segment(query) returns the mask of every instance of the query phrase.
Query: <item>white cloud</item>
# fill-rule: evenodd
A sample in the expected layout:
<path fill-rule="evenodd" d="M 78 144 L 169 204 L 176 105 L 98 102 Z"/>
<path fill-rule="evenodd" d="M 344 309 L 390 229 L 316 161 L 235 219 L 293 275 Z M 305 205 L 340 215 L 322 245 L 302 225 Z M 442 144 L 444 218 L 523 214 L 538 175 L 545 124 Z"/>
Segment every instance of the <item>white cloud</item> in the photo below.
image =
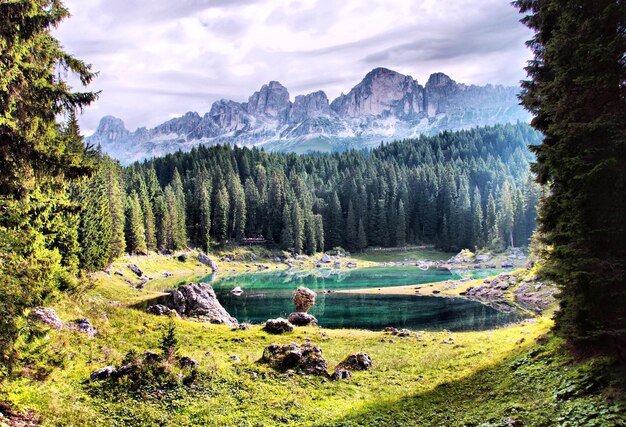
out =
<path fill-rule="evenodd" d="M 221 98 L 243 101 L 263 84 L 276 79 L 289 89 L 292 96 L 323 89 L 331 100 L 342 92 L 348 92 L 372 68 L 383 66 L 412 76 L 423 84 L 432 72 L 443 71 L 459 82 L 479 84 L 496 83 L 515 85 L 525 76 L 523 67 L 530 54 L 523 44 L 531 35 L 518 21 L 517 11 L 507 2 L 500 0 L 429 0 L 417 2 L 410 0 L 346 0 L 338 3 L 325 0 L 193 0 L 135 2 L 124 0 L 105 0 L 93 1 L 65 0 L 73 16 L 63 23 L 55 33 L 69 52 L 92 64 L 101 73 L 89 89 L 102 91 L 101 98 L 80 117 L 84 133 L 94 131 L 101 116 L 110 114 L 122 118 L 129 129 L 144 126 L 154 126 L 181 112 L 190 111 L 207 112 L 214 101 Z"/>

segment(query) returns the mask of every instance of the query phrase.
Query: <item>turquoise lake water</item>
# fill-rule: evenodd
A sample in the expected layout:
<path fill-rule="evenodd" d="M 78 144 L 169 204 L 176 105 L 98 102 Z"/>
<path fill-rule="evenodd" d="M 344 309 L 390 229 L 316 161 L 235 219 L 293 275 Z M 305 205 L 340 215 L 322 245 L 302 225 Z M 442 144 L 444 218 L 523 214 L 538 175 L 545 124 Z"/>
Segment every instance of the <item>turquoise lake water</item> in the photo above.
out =
<path fill-rule="evenodd" d="M 297 286 L 306 286 L 318 293 L 316 303 L 308 312 L 318 318 L 320 326 L 331 328 L 353 328 L 379 330 L 387 326 L 429 330 L 483 330 L 493 328 L 522 319 L 518 313 L 503 313 L 478 302 L 459 298 L 443 298 L 431 296 L 322 293 L 326 291 L 411 285 L 450 280 L 457 280 L 463 277 L 480 277 L 488 273 L 468 271 L 461 275 L 445 270 L 431 269 L 423 271 L 415 267 L 373 267 L 345 271 L 329 270 L 262 272 L 226 277 L 207 277 L 204 281 L 211 283 L 220 301 L 227 311 L 241 322 L 262 323 L 270 318 L 285 317 L 295 310 L 292 299 Z M 238 285 L 245 291 L 237 297 L 229 292 Z"/>

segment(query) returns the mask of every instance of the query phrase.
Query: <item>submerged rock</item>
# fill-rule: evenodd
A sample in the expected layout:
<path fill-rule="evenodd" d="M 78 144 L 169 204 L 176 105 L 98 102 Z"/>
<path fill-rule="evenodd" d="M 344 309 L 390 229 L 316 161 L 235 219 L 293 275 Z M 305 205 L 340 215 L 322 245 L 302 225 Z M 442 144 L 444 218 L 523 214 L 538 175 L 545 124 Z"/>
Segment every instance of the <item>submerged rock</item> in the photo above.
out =
<path fill-rule="evenodd" d="M 288 320 L 291 323 L 297 326 L 302 326 L 317 325 L 317 319 L 310 314 L 302 312 L 294 312 L 289 315 Z"/>
<path fill-rule="evenodd" d="M 267 332 L 277 334 L 293 331 L 296 327 L 286 319 L 282 318 L 278 318 L 276 319 L 271 319 L 267 320 L 263 329 Z"/>
<path fill-rule="evenodd" d="M 244 291 L 241 289 L 242 288 L 238 286 L 236 287 L 229 292 L 232 294 L 238 296 L 242 294 L 243 294 Z"/>
<path fill-rule="evenodd" d="M 316 293 L 310 289 L 305 287 L 299 287 L 296 292 L 294 296 L 293 301 L 296 307 L 296 312 L 302 312 L 306 313 L 315 303 L 316 299 Z"/>
<path fill-rule="evenodd" d="M 229 314 L 223 307 L 218 300 L 213 289 L 209 284 L 203 283 L 188 283 L 190 284 L 178 286 L 179 288 L 171 292 L 171 305 L 178 313 L 204 321 L 216 324 L 224 324 L 232 327 L 238 325 L 238 321 Z"/>
<path fill-rule="evenodd" d="M 29 315 L 28 318 L 32 321 L 40 322 L 53 328 L 59 330 L 63 328 L 63 323 L 56 313 L 52 308 L 38 307 L 33 310 Z"/>

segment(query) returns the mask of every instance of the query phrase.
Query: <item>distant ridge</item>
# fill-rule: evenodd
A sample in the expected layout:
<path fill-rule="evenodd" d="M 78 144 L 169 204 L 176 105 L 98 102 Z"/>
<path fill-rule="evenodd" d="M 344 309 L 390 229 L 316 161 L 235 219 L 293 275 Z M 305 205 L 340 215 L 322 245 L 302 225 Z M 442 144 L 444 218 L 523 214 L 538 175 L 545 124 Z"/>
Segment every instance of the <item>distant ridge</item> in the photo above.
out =
<path fill-rule="evenodd" d="M 124 163 L 162 155 L 180 150 L 186 151 L 201 144 L 228 143 L 241 146 L 260 146 L 272 151 L 289 151 L 301 153 L 312 151 L 341 151 L 346 149 L 368 147 L 386 141 L 478 126 L 529 120 L 529 114 L 518 105 L 518 88 L 490 85 L 482 86 L 459 84 L 443 73 L 432 73 L 424 87 L 411 77 L 385 68 L 376 68 L 368 73 L 360 83 L 331 102 L 323 91 L 298 96 L 291 102 L 288 90 L 277 81 L 271 81 L 249 97 L 247 102 L 237 102 L 223 99 L 215 102 L 208 113 L 201 116 L 193 111 L 150 129 L 140 128 L 132 132 L 126 129 L 122 120 L 112 116 L 103 117 L 95 133 L 86 139 L 90 144 L 101 145 L 103 150 Z"/>

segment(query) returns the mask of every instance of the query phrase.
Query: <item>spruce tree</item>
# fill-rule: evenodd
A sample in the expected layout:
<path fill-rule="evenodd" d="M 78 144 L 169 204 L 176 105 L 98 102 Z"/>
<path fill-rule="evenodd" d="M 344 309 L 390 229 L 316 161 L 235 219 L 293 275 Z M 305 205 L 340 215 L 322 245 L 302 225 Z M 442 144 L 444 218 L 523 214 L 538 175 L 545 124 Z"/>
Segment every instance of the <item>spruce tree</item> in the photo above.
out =
<path fill-rule="evenodd" d="M 282 250 L 294 250 L 294 235 L 293 218 L 290 205 L 285 203 L 283 210 L 282 217 L 282 225 L 280 243 Z"/>
<path fill-rule="evenodd" d="M 104 268 L 109 261 L 111 249 L 112 227 L 112 221 L 108 198 L 107 171 L 103 166 L 87 183 L 82 186 L 79 199 L 81 207 L 79 232 L 81 249 L 80 254 L 81 266 L 87 270 L 92 271 Z"/>
<path fill-rule="evenodd" d="M 358 243 L 358 226 L 355 212 L 354 211 L 352 200 L 350 200 L 348 206 L 348 211 L 346 221 L 346 238 L 345 240 L 346 248 L 350 251 L 357 249 Z"/>
<path fill-rule="evenodd" d="M 127 249 L 130 254 L 147 254 L 147 249 L 145 237 L 144 218 L 138 195 L 134 190 L 127 199 L 126 212 L 126 243 Z"/>
<path fill-rule="evenodd" d="M 51 34 L 51 30 L 70 14 L 60 1 L 42 0 L 0 1 L 0 207 L 0 281 L 2 288 L 0 303 L 0 365 L 14 364 L 17 359 L 12 347 L 20 332 L 19 322 L 28 308 L 43 303 L 59 289 L 68 288 L 73 268 L 64 265 L 63 258 L 69 259 L 76 256 L 69 253 L 61 255 L 56 240 L 66 226 L 76 227 L 66 222 L 68 210 L 73 209 L 68 196 L 68 183 L 90 174 L 93 170 L 86 148 L 75 140 L 67 139 L 60 134 L 57 119 L 88 105 L 97 98 L 95 94 L 74 92 L 58 70 L 70 71 L 83 86 L 89 84 L 94 76 L 90 66 L 63 51 L 59 43 Z M 75 245 L 65 245 L 69 249 Z"/>
<path fill-rule="evenodd" d="M 187 247 L 186 215 L 185 209 L 186 205 L 184 191 L 181 177 L 177 169 L 175 169 L 172 180 L 171 185 L 175 201 L 176 217 L 174 225 L 174 249 L 182 249 Z"/>
<path fill-rule="evenodd" d="M 228 235 L 228 220 L 230 208 L 230 202 L 228 193 L 225 187 L 223 185 L 217 192 L 215 197 L 213 223 L 215 227 L 215 236 L 218 241 L 223 241 L 227 239 Z"/>
<path fill-rule="evenodd" d="M 359 251 L 363 251 L 367 246 L 368 245 L 367 240 L 365 229 L 362 218 L 360 218 L 358 223 L 357 238 L 357 248 Z"/>
<path fill-rule="evenodd" d="M 102 159 L 100 167 L 105 175 L 107 197 L 109 205 L 109 209 L 111 220 L 111 232 L 109 249 L 108 262 L 110 263 L 115 259 L 123 255 L 126 249 L 125 234 L 124 235 L 125 225 L 125 196 L 121 180 L 121 168 L 118 162 L 105 155 Z"/>
<path fill-rule="evenodd" d="M 403 201 L 400 200 L 398 209 L 398 213 L 396 223 L 396 244 L 401 247 L 405 246 L 406 242 L 406 215 Z"/>
<path fill-rule="evenodd" d="M 523 82 L 522 102 L 533 114 L 532 126 L 544 134 L 543 143 L 531 149 L 537 154 L 537 161 L 533 168 L 539 183 L 546 186 L 548 190 L 540 205 L 539 220 L 541 235 L 546 249 L 543 253 L 543 274 L 561 286 L 560 310 L 556 316 L 556 330 L 579 350 L 616 352 L 623 356 L 626 348 L 626 243 L 626 153 L 624 149 L 626 130 L 626 82 L 624 22 L 626 3 L 618 0 L 570 1 L 544 0 L 519 0 L 514 3 L 526 16 L 522 21 L 536 33 L 528 43 L 535 55 L 526 68 L 530 80 Z"/>

